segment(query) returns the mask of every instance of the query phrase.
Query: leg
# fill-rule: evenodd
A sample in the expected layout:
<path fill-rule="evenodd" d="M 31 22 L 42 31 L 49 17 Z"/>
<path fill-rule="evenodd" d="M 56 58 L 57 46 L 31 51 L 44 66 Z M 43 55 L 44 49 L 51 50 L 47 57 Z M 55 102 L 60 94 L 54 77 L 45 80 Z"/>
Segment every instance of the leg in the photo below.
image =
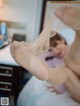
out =
<path fill-rule="evenodd" d="M 22 43 L 20 43 L 16 41 L 14 41 L 11 46 L 11 53 L 16 62 L 26 69 L 28 70 L 39 79 L 42 80 L 50 80 L 48 81 L 54 84 L 59 84 L 63 83 L 67 80 L 67 76 L 64 71 L 64 68 L 60 68 L 54 69 L 53 70 L 48 68 L 46 64 L 45 64 L 41 61 L 34 55 L 33 54 L 29 49 L 29 48 Z M 58 70 L 62 69 L 61 70 L 61 71 Z M 51 78 L 49 78 L 50 75 Z"/>
<path fill-rule="evenodd" d="M 65 24 L 76 30 L 80 30 L 80 10 L 79 9 L 75 7 L 64 6 L 59 8 L 55 11 L 55 15 Z"/>
<path fill-rule="evenodd" d="M 12 56 L 18 64 L 19 64 L 23 67 L 28 70 L 37 77 L 42 80 L 47 80 L 49 76 L 48 73 L 49 72 L 45 70 L 48 70 L 46 66 L 44 65 L 46 64 L 44 64 L 34 55 L 33 54 L 30 50 L 24 43 L 20 42 L 14 41 L 11 46 L 10 49 Z"/>
<path fill-rule="evenodd" d="M 76 36 L 74 42 L 71 47 L 65 59 L 65 61 L 66 65 L 72 69 L 77 71 L 78 73 L 79 74 L 80 74 L 79 69 L 80 71 L 80 67 L 78 67 L 78 63 L 80 66 L 80 60 L 79 62 L 80 54 L 79 56 L 80 52 L 80 10 L 74 7 L 70 7 L 66 6 L 68 7 L 61 7 L 57 10 L 56 11 L 55 13 L 57 17 L 59 17 L 64 23 L 72 28 L 76 31 Z"/>
<path fill-rule="evenodd" d="M 49 76 L 48 70 L 49 70 L 43 63 L 36 58 L 36 56 L 34 56 L 30 50 L 29 49 L 29 48 L 20 43 L 16 42 L 13 42 L 12 46 L 11 44 L 11 52 L 13 56 L 13 57 L 16 61 L 18 63 L 22 66 L 27 69 L 37 77 L 40 79 L 48 80 Z M 65 8 L 67 7 L 63 7 L 59 9 L 58 9 L 55 13 L 57 17 L 59 17 L 62 21 L 63 19 L 63 22 L 67 24 L 67 23 L 71 25 L 71 26 L 74 25 L 75 25 L 76 21 L 77 23 L 78 17 L 80 17 L 80 15 L 77 14 L 76 13 L 77 13 L 78 10 L 75 8 L 71 7 L 67 8 L 69 7 Z M 72 11 L 73 16 L 75 16 L 74 14 L 76 14 L 76 15 L 76 17 L 74 17 L 73 21 L 74 20 L 72 24 L 70 24 L 70 21 L 72 21 L 68 19 L 71 19 L 71 14 L 70 16 L 71 13 Z M 67 79 L 65 77 L 67 76 L 64 77 L 60 76 L 60 78 L 63 77 L 61 78 Z M 51 71 L 50 77 L 53 76 Z M 62 72 L 64 76 L 65 73 L 61 71 L 61 74 Z M 62 83 L 63 81 L 61 79 L 60 80 Z M 63 12 L 63 16 L 61 15 Z M 51 77 L 50 80 L 52 79 Z M 77 16 L 77 20 L 76 19 Z M 53 74 L 55 74 L 54 72 Z M 57 71 L 56 72 L 57 74 Z M 57 77 L 56 78 L 57 80 Z"/>
<path fill-rule="evenodd" d="M 71 68 L 71 72 L 68 74 L 70 78 L 71 79 L 67 81 L 66 84 L 67 87 L 73 97 L 74 98 L 78 101 L 80 102 L 80 10 L 76 9 L 78 8 L 72 7 L 62 7 L 60 8 L 55 12 L 56 16 L 60 18 L 63 22 L 72 28 L 76 31 L 76 36 L 74 41 L 69 50 L 69 51 L 65 57 L 64 61 L 66 65 L 70 70 Z M 73 75 L 72 71 L 73 72 L 75 73 Z M 72 73 L 72 74 L 71 76 L 70 73 Z"/>
<path fill-rule="evenodd" d="M 37 77 L 42 80 L 47 80 L 52 83 L 59 84 L 62 82 L 64 82 L 67 78 L 65 77 L 67 77 L 64 71 L 64 70 L 68 70 L 67 68 L 65 69 L 64 67 L 60 69 L 58 69 L 59 71 L 56 71 L 56 69 L 52 71 L 49 72 L 49 69 L 40 61 L 30 52 L 30 50 L 23 45 L 19 44 L 18 42 L 14 42 L 11 47 L 11 50 L 13 57 L 16 61 L 17 62 L 25 68 L 29 70 Z M 78 10 L 74 8 L 75 9 L 64 8 L 64 10 L 63 11 L 59 10 L 56 11 L 56 15 L 61 19 L 64 20 L 62 21 L 68 25 L 70 24 L 71 27 L 75 29 L 75 27 L 72 26 L 75 26 L 78 21 L 79 21 L 78 16 L 80 19 L 80 15 L 78 14 L 76 14 Z M 71 67 L 67 73 L 67 75 L 69 75 L 71 80 L 72 80 L 71 84 L 69 79 L 68 81 L 70 85 L 69 86 L 69 87 L 72 86 L 73 82 L 74 82 L 73 78 L 74 78 L 77 80 L 75 81 L 79 83 L 76 84 L 80 85 L 78 79 L 76 77 L 72 71 L 70 73 L 70 71 Z M 78 15 L 75 17 L 74 18 L 72 23 L 69 19 L 70 18 L 71 20 L 70 16 L 72 15 L 70 15 L 71 11 L 70 13 L 71 9 L 72 11 L 73 16 L 75 16 L 74 14 Z M 73 47 L 73 51 L 72 54 L 75 54 L 75 49 L 74 45 Z M 58 11 L 62 12 L 61 13 L 63 12 L 63 17 L 60 15 Z M 79 88 L 75 89 L 76 92 L 77 90 L 80 91 L 80 86 L 77 87 Z M 79 25 L 80 25 L 79 23 L 76 28 L 80 28 L 79 27 Z M 68 66 L 70 64 L 64 63 Z M 79 96 L 80 98 L 80 93 L 77 93 Z M 78 52 L 79 50 L 79 48 L 76 49 Z M 75 97 L 75 94 L 72 95 Z M 67 24 L 66 21 L 66 19 L 67 20 Z M 60 70 L 62 72 L 59 72 Z M 79 67 L 78 69 L 80 70 Z M 67 17 L 68 17 L 67 19 L 66 18 Z M 77 16 L 77 20 L 76 18 Z M 60 83 L 59 81 L 60 79 Z M 65 11 L 67 12 L 64 12 Z M 80 14 L 80 11 L 79 12 Z M 80 63 L 79 64 L 80 66 Z M 59 73 L 61 74 L 58 74 Z M 68 86 L 68 83 L 67 84 Z"/>

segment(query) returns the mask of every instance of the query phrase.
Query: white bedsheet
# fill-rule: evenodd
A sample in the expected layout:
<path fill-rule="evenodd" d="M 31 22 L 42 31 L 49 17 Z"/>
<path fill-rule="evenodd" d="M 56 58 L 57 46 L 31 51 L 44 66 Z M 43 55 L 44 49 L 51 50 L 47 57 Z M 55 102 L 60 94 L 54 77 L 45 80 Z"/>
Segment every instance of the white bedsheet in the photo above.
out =
<path fill-rule="evenodd" d="M 6 64 L 18 66 L 18 65 L 12 57 L 10 51 L 10 46 L 8 46 L 2 49 L 0 49 L 0 64 Z"/>
<path fill-rule="evenodd" d="M 73 100 L 71 98 L 67 91 L 63 94 L 62 95 L 50 92 L 50 90 L 49 92 L 46 86 L 48 84 L 44 81 L 41 81 L 34 77 L 33 76 L 30 80 L 25 86 L 21 92 L 18 98 L 17 105 L 18 106 L 80 106 L 80 105 Z"/>

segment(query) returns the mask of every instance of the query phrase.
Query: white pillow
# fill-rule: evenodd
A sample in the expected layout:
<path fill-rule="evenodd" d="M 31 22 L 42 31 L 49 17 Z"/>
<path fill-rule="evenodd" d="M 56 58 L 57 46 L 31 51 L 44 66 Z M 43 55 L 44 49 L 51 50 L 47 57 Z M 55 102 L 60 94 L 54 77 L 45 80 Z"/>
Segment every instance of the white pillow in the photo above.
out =
<path fill-rule="evenodd" d="M 69 28 L 64 28 L 59 31 L 59 32 L 62 36 L 62 38 L 63 36 L 66 41 L 69 47 L 71 45 L 74 40 L 75 36 L 75 31 L 73 29 Z"/>

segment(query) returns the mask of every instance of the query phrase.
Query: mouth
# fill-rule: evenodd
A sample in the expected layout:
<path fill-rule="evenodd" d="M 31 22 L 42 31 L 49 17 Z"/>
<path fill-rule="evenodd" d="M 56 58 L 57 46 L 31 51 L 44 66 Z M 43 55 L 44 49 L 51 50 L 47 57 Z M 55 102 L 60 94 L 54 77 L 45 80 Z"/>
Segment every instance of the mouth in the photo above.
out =
<path fill-rule="evenodd" d="M 54 58 L 54 56 L 49 57 L 45 58 L 46 62 L 47 61 Z"/>

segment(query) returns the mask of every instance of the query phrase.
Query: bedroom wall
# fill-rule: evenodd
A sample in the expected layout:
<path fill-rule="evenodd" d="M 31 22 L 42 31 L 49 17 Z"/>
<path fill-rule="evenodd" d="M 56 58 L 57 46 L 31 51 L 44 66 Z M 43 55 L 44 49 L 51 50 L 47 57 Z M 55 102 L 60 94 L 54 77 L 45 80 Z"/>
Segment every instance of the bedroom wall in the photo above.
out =
<path fill-rule="evenodd" d="M 14 0 L 3 0 L 4 4 L 4 7 L 2 8 L 0 8 L 0 21 L 3 20 L 9 23 L 9 24 L 13 24 L 17 23 L 17 28 L 15 24 L 15 26 L 13 29 L 13 27 L 9 27 L 8 30 L 8 36 L 11 37 L 13 37 L 11 36 L 15 33 L 18 33 L 25 34 L 28 41 L 31 41 L 38 35 L 39 31 L 40 20 L 41 14 L 42 4 L 42 0 L 16 0 L 18 1 Z M 22 25 L 20 26 L 24 28 L 19 28 L 18 26 L 20 25 Z"/>

